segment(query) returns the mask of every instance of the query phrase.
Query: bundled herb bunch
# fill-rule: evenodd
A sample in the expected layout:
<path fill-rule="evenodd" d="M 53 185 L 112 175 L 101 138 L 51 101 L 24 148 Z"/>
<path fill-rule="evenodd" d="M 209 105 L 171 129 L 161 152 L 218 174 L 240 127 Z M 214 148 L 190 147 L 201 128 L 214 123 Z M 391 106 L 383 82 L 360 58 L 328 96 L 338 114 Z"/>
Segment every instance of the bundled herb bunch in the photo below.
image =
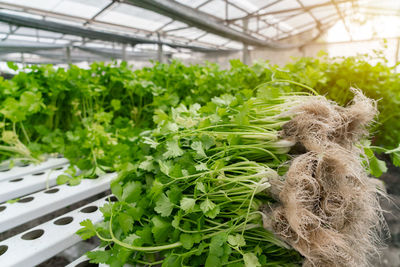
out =
<path fill-rule="evenodd" d="M 112 184 L 112 191 L 119 201 L 107 203 L 102 209 L 104 222 L 94 225 L 88 219 L 80 224 L 84 227 L 77 232 L 85 239 L 97 235 L 109 249 L 87 253 L 92 262 L 121 266 L 126 263 L 150 266 L 160 264 L 164 266 L 287 266 L 302 264 L 303 258 L 282 241 L 283 238 L 301 251 L 307 257 L 306 248 L 315 249 L 319 242 L 300 239 L 301 245 L 296 245 L 296 234 L 304 230 L 296 228 L 296 222 L 286 221 L 297 214 L 289 208 L 295 204 L 283 200 L 281 192 L 286 186 L 284 175 L 288 169 L 289 151 L 297 141 L 293 138 L 282 139 L 280 131 L 300 113 L 298 107 L 313 100 L 323 102 L 323 98 L 300 93 L 282 93 L 269 83 L 258 90 L 257 97 L 252 97 L 252 91 L 242 91 L 234 95 L 215 97 L 205 105 L 178 106 L 167 113 L 158 111 L 154 117 L 157 126 L 154 130 L 142 133 L 140 139 L 145 157 L 119 176 Z M 294 190 L 303 192 L 306 198 L 297 200 L 298 204 L 312 200 L 300 186 Z M 323 251 L 318 256 L 318 260 L 331 260 Z M 301 221 L 311 220 L 315 215 L 308 213 Z M 291 235 L 285 237 L 285 226 Z M 371 220 L 379 217 L 378 212 Z M 316 262 L 311 256 L 307 259 Z M 368 205 L 377 204 L 371 201 Z M 310 133 L 316 132 L 311 128 Z"/>

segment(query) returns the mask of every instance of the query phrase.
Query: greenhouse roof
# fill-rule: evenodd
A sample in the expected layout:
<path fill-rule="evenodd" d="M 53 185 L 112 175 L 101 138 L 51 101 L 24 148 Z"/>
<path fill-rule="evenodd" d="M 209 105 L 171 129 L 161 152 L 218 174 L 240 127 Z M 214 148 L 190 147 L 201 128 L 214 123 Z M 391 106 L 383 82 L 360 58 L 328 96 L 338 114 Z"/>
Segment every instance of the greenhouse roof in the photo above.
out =
<path fill-rule="evenodd" d="M 340 20 L 346 28 L 345 18 L 356 13 L 371 15 L 384 12 L 385 15 L 394 16 L 399 12 L 400 1 L 391 0 L 243 0 L 88 0 L 0 0 L 0 54 L 13 53 L 19 50 L 38 54 L 40 50 L 46 56 L 41 48 L 65 51 L 65 47 L 101 57 L 107 55 L 116 55 L 136 57 L 141 50 L 156 56 L 159 45 L 163 43 L 162 53 L 197 51 L 233 51 L 243 49 L 243 44 L 280 49 L 299 47 L 320 37 L 325 31 Z"/>

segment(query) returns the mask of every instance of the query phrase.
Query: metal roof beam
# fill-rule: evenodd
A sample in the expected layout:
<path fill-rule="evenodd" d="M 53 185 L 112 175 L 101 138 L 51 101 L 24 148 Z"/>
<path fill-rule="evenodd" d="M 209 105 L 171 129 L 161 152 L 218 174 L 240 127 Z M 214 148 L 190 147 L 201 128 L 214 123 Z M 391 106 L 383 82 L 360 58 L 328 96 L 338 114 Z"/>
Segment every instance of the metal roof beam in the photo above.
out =
<path fill-rule="evenodd" d="M 332 4 L 330 1 L 324 3 L 306 6 L 302 7 L 286 9 L 279 10 L 273 11 L 268 11 L 263 13 L 255 14 L 256 15 L 251 14 L 251 15 L 239 18 L 229 20 L 229 21 L 233 21 L 240 20 L 251 17 L 259 17 L 263 16 L 281 14 L 296 11 L 302 11 L 306 12 L 316 8 L 333 5 Z M 335 3 L 339 4 L 351 2 L 354 0 L 342 0 Z"/>
<path fill-rule="evenodd" d="M 73 35 L 93 39 L 101 40 L 110 42 L 111 41 L 128 44 L 135 45 L 139 43 L 150 44 L 156 44 L 160 43 L 172 47 L 177 47 L 206 52 L 210 50 L 208 48 L 189 45 L 176 44 L 174 43 L 155 40 L 138 37 L 129 36 L 105 32 L 89 29 L 77 26 L 68 25 L 60 23 L 55 22 L 36 19 L 4 13 L 0 12 L 0 21 L 19 26 L 38 29 L 55 32 Z"/>
<path fill-rule="evenodd" d="M 270 47 L 273 48 L 280 48 L 279 45 L 264 41 L 242 32 L 233 29 L 223 24 L 208 14 L 171 0 L 125 0 L 124 3 L 128 3 L 142 8 L 147 9 L 183 22 L 187 24 L 214 34 L 230 39 L 245 43 L 250 45 Z"/>

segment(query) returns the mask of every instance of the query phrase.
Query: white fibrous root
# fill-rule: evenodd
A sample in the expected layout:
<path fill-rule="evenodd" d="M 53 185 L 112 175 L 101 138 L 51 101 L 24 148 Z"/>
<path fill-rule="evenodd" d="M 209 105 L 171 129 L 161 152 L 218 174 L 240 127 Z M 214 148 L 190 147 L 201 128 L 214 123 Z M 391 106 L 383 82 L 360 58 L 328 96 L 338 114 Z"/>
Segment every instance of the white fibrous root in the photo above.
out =
<path fill-rule="evenodd" d="M 355 144 L 368 134 L 367 127 L 377 114 L 376 104 L 356 90 L 352 91 L 356 94 L 353 101 L 348 107 L 341 107 L 323 98 L 319 98 L 300 105 L 293 109 L 293 119 L 283 126 L 282 137 L 295 142 L 304 147 L 305 152 L 293 159 L 283 181 L 270 181 L 272 195 L 278 200 L 279 204 L 272 208 L 272 221 L 265 223 L 266 227 L 270 228 L 305 257 L 304 266 L 369 266 L 369 259 L 379 251 L 381 231 L 386 226 L 378 199 L 380 192 L 368 176 L 362 164 L 361 157 L 361 151 Z"/>

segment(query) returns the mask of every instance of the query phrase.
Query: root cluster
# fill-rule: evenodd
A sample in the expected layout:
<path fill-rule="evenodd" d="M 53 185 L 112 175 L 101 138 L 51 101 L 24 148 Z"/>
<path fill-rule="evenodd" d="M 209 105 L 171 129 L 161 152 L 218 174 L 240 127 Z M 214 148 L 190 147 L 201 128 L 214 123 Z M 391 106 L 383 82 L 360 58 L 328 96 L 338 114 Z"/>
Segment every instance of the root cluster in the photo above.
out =
<path fill-rule="evenodd" d="M 366 128 L 373 119 L 377 112 L 375 103 L 357 91 L 355 91 L 355 97 L 352 103 L 347 107 L 341 107 L 322 98 L 303 104 L 292 111 L 296 114 L 292 120 L 283 127 L 282 136 L 297 142 L 305 148 L 306 152 L 294 158 L 288 171 L 284 183 L 279 186 L 280 191 L 278 195 L 280 206 L 273 208 L 273 230 L 303 255 L 306 259 L 304 266 L 368 266 L 368 259 L 378 251 L 380 230 L 384 224 L 382 213 L 378 199 L 378 190 L 368 177 L 361 163 L 360 152 L 355 145 L 360 139 L 367 134 Z"/>

